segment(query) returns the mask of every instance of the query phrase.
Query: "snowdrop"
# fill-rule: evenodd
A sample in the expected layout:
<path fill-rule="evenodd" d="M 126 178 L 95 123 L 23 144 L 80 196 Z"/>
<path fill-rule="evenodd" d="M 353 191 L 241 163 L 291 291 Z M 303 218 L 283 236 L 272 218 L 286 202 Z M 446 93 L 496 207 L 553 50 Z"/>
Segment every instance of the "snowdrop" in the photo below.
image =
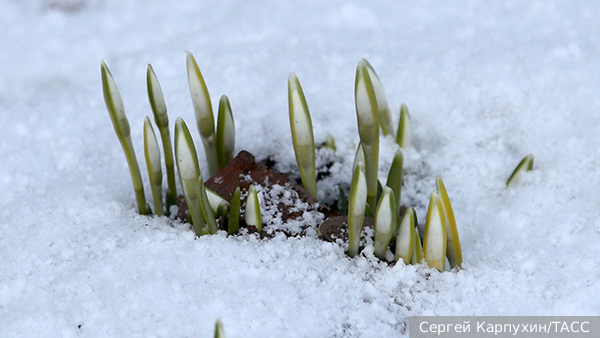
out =
<path fill-rule="evenodd" d="M 195 232 L 197 236 L 202 235 L 205 226 L 205 222 L 200 205 L 200 189 L 198 185 L 198 179 L 200 172 L 195 146 L 188 128 L 186 124 L 182 118 L 177 118 L 175 125 L 175 157 L 181 185 L 184 197 L 188 206 Z"/>
<path fill-rule="evenodd" d="M 214 175 L 218 169 L 218 163 L 216 146 L 215 121 L 211 101 L 207 87 L 201 72 L 193 55 L 188 51 L 186 61 L 189 89 L 194 109 L 197 126 L 199 131 L 204 148 L 210 176 Z"/>
<path fill-rule="evenodd" d="M 163 147 L 167 175 L 168 189 L 166 195 L 167 214 L 169 213 L 170 207 L 177 204 L 177 190 L 176 186 L 174 164 L 172 144 L 169 129 L 169 122 L 166 105 L 163 94 L 162 89 L 151 65 L 149 63 L 147 70 L 147 88 L 150 105 L 153 112 L 154 120 L 158 128 L 160 134 Z"/>
<path fill-rule="evenodd" d="M 355 102 L 360 140 L 364 151 L 365 161 L 367 192 L 367 202 L 371 208 L 375 207 L 377 203 L 379 147 L 379 130 L 380 126 L 378 118 L 378 109 L 376 93 L 367 67 L 367 63 L 363 60 L 357 65 L 355 84 Z"/>
<path fill-rule="evenodd" d="M 123 149 L 129 168 L 137 202 L 138 212 L 141 214 L 151 214 L 150 208 L 146 202 L 142 180 L 140 171 L 130 135 L 130 126 L 127 118 L 125 114 L 124 105 L 120 92 L 115 82 L 113 77 L 104 61 L 101 61 L 101 72 L 104 100 L 112 122 L 115 131 Z"/>
<path fill-rule="evenodd" d="M 400 116 L 398 128 L 396 136 L 396 142 L 401 148 L 406 149 L 410 148 L 411 144 L 411 124 L 409 111 L 407 106 L 402 102 L 400 110 Z"/>
<path fill-rule="evenodd" d="M 245 214 L 245 221 L 248 226 L 254 226 L 258 232 L 262 232 L 262 223 L 260 209 L 260 205 L 256 189 L 254 185 L 250 185 L 248 192 L 246 203 Z"/>
<path fill-rule="evenodd" d="M 534 161 L 534 156 L 531 154 L 529 154 L 520 162 L 511 175 L 507 181 L 506 185 L 506 189 L 507 188 L 516 184 L 516 183 L 523 172 L 530 171 L 533 169 Z"/>
<path fill-rule="evenodd" d="M 410 264 L 414 253 L 416 251 L 415 246 L 416 246 L 415 242 L 420 240 L 417 233 L 415 238 L 416 226 L 415 209 L 411 207 L 405 210 L 405 212 L 400 223 L 398 233 L 396 238 L 395 259 L 397 261 L 402 260 L 406 266 Z"/>
<path fill-rule="evenodd" d="M 396 231 L 398 224 L 397 206 L 393 191 L 390 187 L 385 187 L 377 207 L 375 215 L 375 235 L 374 242 L 375 244 L 374 253 L 380 260 L 385 260 L 385 254 L 393 235 Z"/>
<path fill-rule="evenodd" d="M 450 268 L 461 267 L 462 261 L 462 250 L 460 245 L 460 241 L 453 209 L 445 187 L 441 177 L 437 175 L 436 182 L 436 188 L 441 198 L 444 213 L 446 220 L 447 248 L 446 254 L 450 265 Z"/>
<path fill-rule="evenodd" d="M 354 257 L 358 254 L 360 242 L 360 237 L 364 221 L 364 216 L 366 208 L 367 198 L 367 186 L 363 162 L 359 162 L 354 171 L 352 182 L 350 190 L 348 212 L 348 221 L 347 219 L 349 234 L 349 247 L 348 254 L 350 257 Z"/>
<path fill-rule="evenodd" d="M 429 267 L 434 268 L 440 271 L 444 271 L 445 269 L 447 243 L 446 224 L 446 219 L 440 195 L 436 190 L 431 193 L 425 226 L 423 246 L 424 258 Z"/>
<path fill-rule="evenodd" d="M 153 198 L 154 200 L 155 214 L 161 217 L 164 213 L 162 199 L 162 180 L 161 157 L 157 139 L 150 121 L 149 117 L 146 117 L 144 121 L 144 151 Z"/>
<path fill-rule="evenodd" d="M 306 99 L 299 81 L 296 75 L 293 72 L 288 79 L 289 117 L 294 150 L 301 177 L 303 187 L 307 190 L 310 195 L 317 199 L 315 159 L 315 148 L 312 123 Z"/>

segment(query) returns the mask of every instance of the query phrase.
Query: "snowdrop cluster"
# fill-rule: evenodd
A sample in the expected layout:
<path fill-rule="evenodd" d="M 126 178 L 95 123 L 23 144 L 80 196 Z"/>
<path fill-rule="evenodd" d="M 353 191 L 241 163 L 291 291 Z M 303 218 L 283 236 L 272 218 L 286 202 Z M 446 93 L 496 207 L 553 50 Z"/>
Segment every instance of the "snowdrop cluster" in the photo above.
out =
<path fill-rule="evenodd" d="M 365 217 L 375 217 L 374 254 L 384 261 L 391 241 L 395 242 L 395 260 L 406 264 L 426 262 L 430 266 L 444 272 L 447 257 L 451 269 L 462 265 L 462 254 L 453 209 L 441 177 L 437 177 L 435 191 L 431 194 L 423 239 L 419 235 L 414 208 L 408 208 L 400 215 L 404 151 L 411 146 L 410 116 L 406 105 L 401 104 L 398 128 L 393 128 L 390 110 L 382 83 L 370 63 L 364 59 L 357 65 L 355 85 L 355 103 L 360 141 L 354 161 L 352 182 L 348 199 L 347 220 L 349 239 L 348 255 L 354 258 L 359 252 L 360 239 Z M 149 64 L 147 72 L 148 95 L 155 123 L 160 132 L 167 171 L 168 187 L 163 205 L 162 188 L 161 152 L 150 118 L 146 117 L 144 124 L 144 150 L 156 215 L 168 214 L 171 207 L 177 205 L 177 193 L 174 168 L 176 164 L 182 192 L 189 209 L 188 213 L 197 236 L 216 233 L 219 228 L 217 220 L 220 216 L 227 220 L 229 234 L 239 231 L 241 190 L 237 188 L 230 203 L 206 187 L 201 173 L 195 146 L 189 129 L 182 118 L 177 118 L 174 131 L 174 154 L 171 148 L 167 110 L 162 91 L 153 69 Z M 220 99 L 216 129 L 211 101 L 205 81 L 193 55 L 188 52 L 186 61 L 189 87 L 197 124 L 207 159 L 209 175 L 212 176 L 232 159 L 235 147 L 235 125 L 228 98 L 224 95 Z M 313 197 L 317 197 L 314 137 L 310 113 L 299 79 L 292 73 L 288 80 L 289 119 L 294 150 L 303 188 Z M 151 208 L 146 202 L 140 173 L 130 137 L 129 125 L 120 93 L 106 64 L 102 61 L 101 70 L 105 103 L 129 165 L 139 214 L 151 214 Z M 378 179 L 380 133 L 395 137 L 398 146 L 384 187 Z M 244 214 L 244 223 L 262 232 L 261 209 L 256 187 L 252 184 L 247 192 Z M 328 139 L 329 147 L 335 148 L 333 139 Z M 529 168 L 528 161 L 520 167 Z"/>

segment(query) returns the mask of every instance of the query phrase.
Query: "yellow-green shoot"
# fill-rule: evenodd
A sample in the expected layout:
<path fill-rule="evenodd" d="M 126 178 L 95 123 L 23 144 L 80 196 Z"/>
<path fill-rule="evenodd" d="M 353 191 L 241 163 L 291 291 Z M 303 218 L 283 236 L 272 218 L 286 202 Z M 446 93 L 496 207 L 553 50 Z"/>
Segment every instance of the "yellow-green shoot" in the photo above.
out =
<path fill-rule="evenodd" d="M 400 116 L 398 128 L 396 136 L 396 142 L 401 148 L 406 149 L 410 148 L 411 144 L 411 121 L 409 111 L 407 106 L 402 102 L 400 110 Z"/>
<path fill-rule="evenodd" d="M 187 203 L 196 235 L 201 236 L 205 227 L 205 222 L 201 208 L 200 201 L 200 189 L 198 184 L 199 180 L 200 172 L 196 149 L 191 135 L 187 126 L 182 118 L 177 118 L 175 125 L 175 152 L 176 162 L 183 194 Z"/>
<path fill-rule="evenodd" d="M 358 63 L 356 74 L 355 85 L 355 104 L 357 115 L 359 134 L 362 146 L 364 150 L 366 174 L 367 186 L 367 202 L 373 209 L 377 202 L 378 176 L 379 148 L 379 135 L 378 106 L 375 91 L 367 65 L 364 60 Z"/>
<path fill-rule="evenodd" d="M 317 198 L 315 155 L 315 148 L 313 131 L 311 119 L 306 99 L 299 81 L 296 75 L 291 73 L 288 80 L 289 119 L 290 123 L 294 150 L 301 177 L 303 187 L 312 197 Z"/>
<path fill-rule="evenodd" d="M 415 241 L 418 240 L 420 244 L 417 233 L 415 238 L 416 226 L 415 209 L 411 207 L 406 210 L 401 221 L 396 239 L 395 258 L 396 261 L 402 260 L 406 266 L 410 264 L 415 250 Z"/>
<path fill-rule="evenodd" d="M 240 211 L 241 203 L 240 201 L 241 197 L 241 192 L 240 187 L 237 187 L 233 193 L 231 203 L 231 207 L 229 211 L 228 224 L 228 234 L 233 235 L 239 231 Z"/>
<path fill-rule="evenodd" d="M 258 232 L 262 232 L 262 222 L 261 218 L 260 205 L 256 189 L 254 185 L 250 185 L 248 192 L 246 203 L 245 214 L 245 221 L 248 226 L 254 226 Z"/>
<path fill-rule="evenodd" d="M 349 247 L 348 253 L 350 257 L 354 257 L 358 254 L 362 229 L 364 221 L 364 217 L 367 200 L 367 185 L 365 173 L 365 166 L 363 162 L 359 162 L 354 170 L 350 191 L 348 213 Z"/>
<path fill-rule="evenodd" d="M 200 207 L 202 214 L 207 226 L 208 233 L 214 234 L 219 230 L 216 220 L 215 215 L 211 207 L 207 193 L 201 173 L 200 173 L 198 177 L 198 184 L 200 199 Z"/>
<path fill-rule="evenodd" d="M 124 152 L 130 171 L 132 182 L 136 197 L 138 212 L 145 215 L 151 213 L 150 207 L 147 205 L 144 192 L 143 184 L 139 167 L 130 135 L 130 126 L 125 113 L 124 104 L 119 90 L 105 62 L 101 61 L 101 71 L 103 94 L 105 103 L 115 131 Z"/>
<path fill-rule="evenodd" d="M 223 325 L 220 319 L 216 321 L 215 328 L 215 333 L 214 337 L 217 338 L 225 338 L 225 335 Z"/>
<path fill-rule="evenodd" d="M 511 175 L 507 181 L 506 185 L 506 189 L 507 188 L 516 184 L 519 178 L 523 172 L 530 171 L 533 169 L 534 162 L 534 158 L 533 154 L 529 154 L 520 162 Z"/>
<path fill-rule="evenodd" d="M 229 99 L 226 95 L 222 95 L 219 102 L 217 125 L 216 144 L 216 149 L 219 168 L 225 167 L 233 158 L 235 147 L 235 124 Z"/>
<path fill-rule="evenodd" d="M 394 193 L 395 198 L 397 203 L 398 211 L 401 203 L 401 196 L 403 176 L 403 166 L 404 156 L 402 150 L 397 150 L 394 156 L 394 158 L 390 169 L 388 175 L 386 186 L 391 188 Z"/>
<path fill-rule="evenodd" d="M 186 60 L 189 89 L 195 113 L 196 122 L 204 148 L 205 152 L 210 176 L 212 176 L 218 171 L 218 161 L 216 147 L 215 122 L 211 101 L 207 87 L 201 72 L 193 55 L 188 51 Z"/>
<path fill-rule="evenodd" d="M 441 177 L 437 175 L 436 182 L 437 190 L 441 198 L 447 225 L 446 231 L 447 235 L 447 248 L 446 255 L 451 268 L 459 267 L 460 268 L 462 264 L 462 251 L 458 232 L 454 213 L 447 191 Z"/>
<path fill-rule="evenodd" d="M 162 178 L 163 178 L 161 166 L 161 156 L 157 138 L 149 118 L 147 116 L 144 121 L 144 150 L 150 183 L 152 193 L 154 202 L 155 214 L 158 216 L 164 216 L 164 210 L 162 198 Z"/>
<path fill-rule="evenodd" d="M 324 144 L 325 146 L 325 148 L 329 149 L 335 152 L 336 150 L 336 145 L 334 137 L 332 135 L 328 135 L 326 139 Z"/>
<path fill-rule="evenodd" d="M 429 267 L 434 268 L 440 271 L 444 271 L 445 269 L 447 241 L 446 228 L 446 219 L 440 194 L 435 190 L 431 195 L 426 219 L 423 245 L 424 257 Z"/>
<path fill-rule="evenodd" d="M 378 118 L 382 132 L 385 136 L 390 135 L 394 136 L 394 132 L 390 109 L 387 100 L 384 88 L 382 83 L 379 77 L 372 66 L 366 59 L 362 59 L 362 61 L 365 65 L 369 74 L 373 87 L 376 100 L 377 100 L 377 110 Z"/>
<path fill-rule="evenodd" d="M 374 241 L 375 245 L 374 252 L 377 257 L 382 260 L 385 260 L 385 255 L 388 247 L 393 235 L 396 231 L 398 226 L 398 219 L 397 204 L 395 200 L 394 193 L 391 188 L 385 187 L 379 201 L 375 215 L 375 232 Z"/>
<path fill-rule="evenodd" d="M 147 88 L 150 105 L 153 112 L 154 120 L 160 133 L 165 157 L 165 163 L 167 176 L 168 188 L 166 195 L 166 210 L 168 215 L 171 206 L 177 205 L 177 192 L 174 167 L 173 150 L 170 135 L 169 126 L 169 122 L 166 105 L 161 87 L 151 65 L 149 63 L 147 70 Z"/>
<path fill-rule="evenodd" d="M 413 250 L 413 254 L 411 260 L 411 264 L 417 264 L 421 263 L 424 259 L 424 254 L 420 236 L 419 234 L 419 230 L 416 224 L 415 224 L 414 235 L 414 239 L 415 239 L 414 243 L 415 245 Z M 415 223 L 418 223 L 416 221 L 416 215 L 415 217 Z"/>

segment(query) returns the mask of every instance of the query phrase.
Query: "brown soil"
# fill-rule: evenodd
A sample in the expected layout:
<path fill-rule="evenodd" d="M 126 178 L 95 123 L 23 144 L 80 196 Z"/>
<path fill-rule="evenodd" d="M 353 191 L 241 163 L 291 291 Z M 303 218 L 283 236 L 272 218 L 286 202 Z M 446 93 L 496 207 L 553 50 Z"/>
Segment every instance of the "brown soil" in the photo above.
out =
<path fill-rule="evenodd" d="M 231 203 L 232 196 L 236 188 L 239 186 L 243 197 L 251 184 L 258 184 L 267 189 L 275 185 L 279 185 L 296 192 L 302 202 L 309 204 L 317 211 L 325 215 L 326 219 L 336 216 L 340 216 L 338 211 L 320 203 L 305 190 L 293 180 L 290 179 L 288 173 L 279 173 L 271 168 L 266 160 L 261 161 L 257 163 L 254 156 L 250 153 L 246 151 L 241 151 L 235 158 L 230 161 L 228 165 L 218 170 L 216 174 L 205 182 L 206 187 L 212 190 Z M 281 203 L 276 203 L 281 214 L 283 222 L 294 219 L 302 219 L 302 213 L 297 211 L 293 211 Z M 186 212 L 188 208 L 184 198 L 180 198 L 180 205 L 177 218 L 186 219 Z M 247 227 L 242 217 L 240 220 L 240 227 Z M 226 230 L 226 225 L 222 220 L 220 225 L 223 230 Z M 241 206 L 245 205 L 245 199 L 242 197 Z M 255 227 L 249 227 L 249 231 L 256 231 Z"/>

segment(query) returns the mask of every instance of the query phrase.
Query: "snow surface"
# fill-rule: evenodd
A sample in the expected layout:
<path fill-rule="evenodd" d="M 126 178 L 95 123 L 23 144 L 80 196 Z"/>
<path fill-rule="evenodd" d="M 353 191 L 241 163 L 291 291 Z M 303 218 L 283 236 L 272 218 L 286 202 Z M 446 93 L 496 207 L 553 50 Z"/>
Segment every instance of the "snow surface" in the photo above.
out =
<path fill-rule="evenodd" d="M 180 1 L 175 4 L 161 1 L 67 0 L 9 0 L 0 2 L 0 258 L 0 337 L 212 337 L 215 319 L 222 318 L 228 337 L 404 337 L 409 315 L 600 315 L 600 138 L 596 135 L 600 120 L 600 4 L 596 1 L 374 1 Z M 298 75 L 310 106 L 317 143 L 333 134 L 338 148 L 332 178 L 319 185 L 321 198 L 329 198 L 334 184 L 349 182 L 352 159 L 358 140 L 353 95 L 355 68 L 360 58 L 367 58 L 379 73 L 397 122 L 400 102 L 406 102 L 412 114 L 414 148 L 407 153 L 403 203 L 415 206 L 421 220 L 437 174 L 442 176 L 452 200 L 460 232 L 465 270 L 440 273 L 421 267 L 383 264 L 373 257 L 371 248 L 354 260 L 345 256 L 343 247 L 310 237 L 261 240 L 254 236 L 205 236 L 196 240 L 188 226 L 137 214 L 127 165 L 102 100 L 99 63 L 104 58 L 122 92 L 138 157 L 143 166 L 142 129 L 143 117 L 151 113 L 146 95 L 145 70 L 151 62 L 163 87 L 172 125 L 178 115 L 193 125 L 193 114 L 185 72 L 185 49 L 194 52 L 215 103 L 221 94 L 229 95 L 236 121 L 238 150 L 247 149 L 261 159 L 271 155 L 284 169 L 295 170 L 288 120 L 286 80 L 291 71 Z M 536 156 L 535 168 L 514 187 L 505 191 L 504 183 L 519 161 L 530 152 Z M 391 140 L 384 140 L 380 175 L 389 167 L 394 151 Z M 206 169 L 203 151 L 198 156 Z"/>

